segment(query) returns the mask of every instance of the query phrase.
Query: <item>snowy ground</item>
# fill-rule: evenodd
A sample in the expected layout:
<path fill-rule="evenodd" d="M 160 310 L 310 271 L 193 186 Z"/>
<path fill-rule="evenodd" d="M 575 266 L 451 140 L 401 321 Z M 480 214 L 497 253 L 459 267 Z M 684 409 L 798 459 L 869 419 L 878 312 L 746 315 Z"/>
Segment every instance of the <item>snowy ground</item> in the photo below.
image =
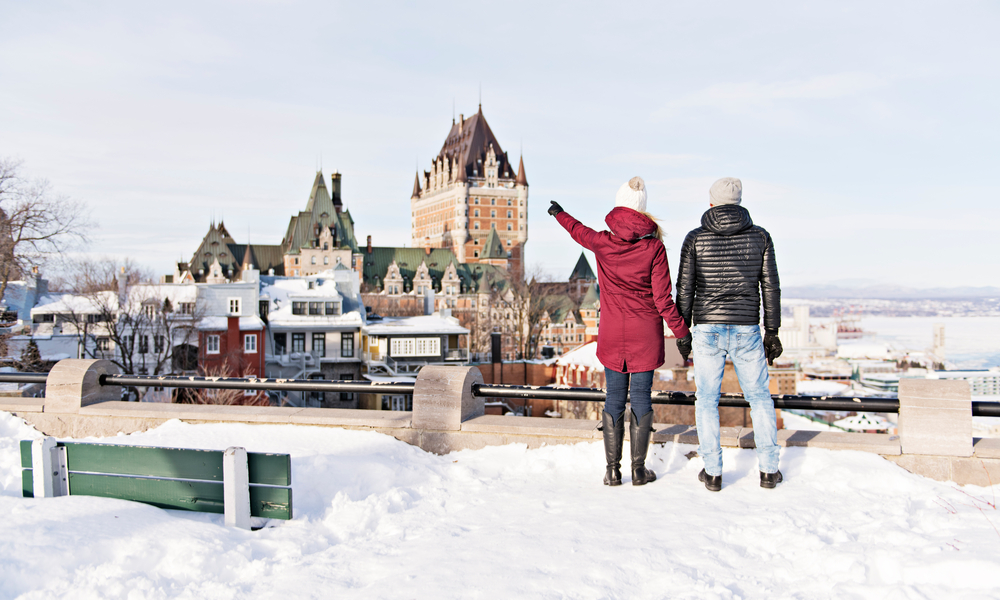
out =
<path fill-rule="evenodd" d="M 713 495 L 696 482 L 701 460 L 684 458 L 692 446 L 668 444 L 654 449 L 649 463 L 660 478 L 648 487 L 602 487 L 602 448 L 596 443 L 527 450 L 519 444 L 436 456 L 377 433 L 291 426 L 189 425 L 174 421 L 147 433 L 101 440 L 106 442 L 208 448 L 242 445 L 253 451 L 289 452 L 292 456 L 296 519 L 254 533 L 223 528 L 221 516 L 180 513 L 127 502 L 81 496 L 41 500 L 20 498 L 17 441 L 39 435 L 6 412 L 0 417 L 0 598 L 893 598 L 1000 598 L 1000 515 L 992 503 L 997 490 L 938 483 L 908 473 L 873 454 L 796 449 L 782 451 L 781 468 L 788 481 L 774 490 L 760 489 L 753 451 L 725 449 L 724 490 Z"/>

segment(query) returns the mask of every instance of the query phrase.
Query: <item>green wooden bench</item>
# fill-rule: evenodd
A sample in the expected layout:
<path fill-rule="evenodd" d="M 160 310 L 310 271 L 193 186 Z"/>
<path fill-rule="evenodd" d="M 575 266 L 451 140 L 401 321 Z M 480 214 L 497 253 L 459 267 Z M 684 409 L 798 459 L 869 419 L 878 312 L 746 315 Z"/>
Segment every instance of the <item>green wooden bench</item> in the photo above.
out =
<path fill-rule="evenodd" d="M 286 454 L 249 453 L 242 448 L 234 447 L 221 451 L 64 442 L 47 437 L 38 440 L 20 442 L 23 497 L 50 497 L 68 495 L 85 495 L 137 501 L 168 509 L 225 514 L 226 525 L 250 529 L 250 516 L 286 520 L 292 519 L 291 458 Z"/>

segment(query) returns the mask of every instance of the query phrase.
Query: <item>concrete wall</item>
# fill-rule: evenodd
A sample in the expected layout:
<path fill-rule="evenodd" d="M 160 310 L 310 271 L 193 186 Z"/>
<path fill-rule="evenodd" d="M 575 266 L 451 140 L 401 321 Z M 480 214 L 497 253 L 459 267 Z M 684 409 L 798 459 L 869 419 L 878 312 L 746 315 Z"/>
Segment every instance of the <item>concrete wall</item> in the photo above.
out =
<path fill-rule="evenodd" d="M 107 361 L 63 360 L 50 372 L 46 399 L 0 397 L 0 410 L 14 413 L 47 435 L 62 437 L 108 436 L 146 430 L 174 418 L 193 423 L 216 422 L 290 424 L 375 430 L 435 453 L 520 442 L 532 448 L 552 444 L 591 442 L 601 439 L 596 420 L 511 417 L 484 414 L 483 399 L 471 396 L 472 383 L 484 381 L 480 369 L 464 366 L 429 366 L 420 371 L 414 393 L 412 412 L 304 408 L 166 404 L 119 402 L 120 388 L 99 385 L 99 375 L 115 371 Z M 1000 483 L 1000 439 L 973 439 L 971 433 L 971 399 L 966 382 L 905 379 L 900 391 L 900 435 L 779 430 L 779 443 L 786 447 L 808 447 L 874 452 L 914 473 L 940 480 L 985 486 Z M 656 423 L 652 441 L 697 444 L 697 433 L 692 425 Z M 731 426 L 722 428 L 722 445 L 731 447 L 753 448 L 753 430 L 747 426 Z"/>

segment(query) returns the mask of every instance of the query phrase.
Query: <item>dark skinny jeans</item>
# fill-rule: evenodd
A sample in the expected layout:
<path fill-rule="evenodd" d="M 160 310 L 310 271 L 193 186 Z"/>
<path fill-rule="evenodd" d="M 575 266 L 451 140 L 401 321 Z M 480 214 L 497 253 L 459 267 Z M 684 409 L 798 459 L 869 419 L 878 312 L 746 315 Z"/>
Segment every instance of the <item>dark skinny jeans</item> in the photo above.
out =
<path fill-rule="evenodd" d="M 640 418 L 652 411 L 651 400 L 651 390 L 653 371 L 634 373 L 621 373 L 605 367 L 605 374 L 607 389 L 605 408 L 616 420 L 625 410 L 627 392 L 630 392 L 631 407 L 636 417 Z"/>

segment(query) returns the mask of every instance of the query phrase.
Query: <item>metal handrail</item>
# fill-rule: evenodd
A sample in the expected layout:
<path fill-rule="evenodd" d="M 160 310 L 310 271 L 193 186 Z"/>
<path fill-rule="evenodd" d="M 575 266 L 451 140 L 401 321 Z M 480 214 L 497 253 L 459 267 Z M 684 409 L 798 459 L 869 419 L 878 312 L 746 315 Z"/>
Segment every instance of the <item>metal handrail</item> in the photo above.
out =
<path fill-rule="evenodd" d="M 180 388 L 293 391 L 306 392 L 346 392 L 403 395 L 414 394 L 415 383 L 391 382 L 337 381 L 307 379 L 178 376 L 174 375 L 154 376 L 120 375 L 106 374 L 99 377 L 101 385 L 173 387 Z M 792 409 L 899 413 L 899 400 L 891 398 L 773 395 L 774 407 L 782 409 Z M 607 398 L 604 389 L 540 387 L 486 384 L 472 384 L 472 394 L 477 397 L 514 399 L 595 401 L 600 402 Z M 693 406 L 696 400 L 695 393 L 687 391 L 654 391 L 651 395 L 652 404 Z M 24 383 L 46 383 L 47 373 L 0 373 L 0 382 Z M 972 401 L 972 416 L 1000 417 L 1000 402 Z M 742 394 L 721 394 L 719 406 L 746 408 L 750 405 Z"/>
<path fill-rule="evenodd" d="M 332 392 L 383 393 L 404 395 L 413 393 L 414 383 L 398 382 L 338 381 L 310 379 L 217 377 L 185 376 L 142 376 L 105 374 L 99 377 L 100 385 L 175 387 L 180 388 L 254 390 L 292 391 L 309 392 Z"/>

